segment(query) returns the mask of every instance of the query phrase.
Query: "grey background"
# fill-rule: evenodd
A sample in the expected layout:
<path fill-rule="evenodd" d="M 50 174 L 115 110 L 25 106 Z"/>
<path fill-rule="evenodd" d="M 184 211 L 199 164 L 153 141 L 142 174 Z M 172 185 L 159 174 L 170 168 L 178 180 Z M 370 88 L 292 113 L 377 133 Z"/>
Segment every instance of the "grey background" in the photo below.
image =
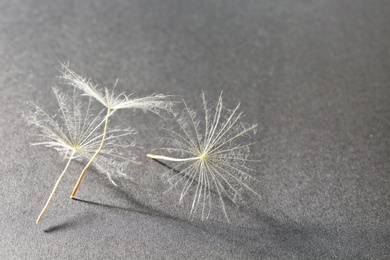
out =
<path fill-rule="evenodd" d="M 1 172 L 0 229 L 0 259 L 257 259 L 390 259 L 390 159 L 390 2 L 386 0 L 316 0 L 284 1 L 280 0 L 242 1 L 128 1 L 0 1 L 0 162 Z M 161 193 L 168 187 L 161 177 L 164 167 L 141 156 L 146 166 L 131 173 L 137 185 L 127 180 L 119 180 L 119 188 L 114 187 L 105 176 L 91 172 L 86 177 L 76 197 L 90 202 L 71 201 L 69 196 L 82 166 L 72 165 L 47 213 L 38 226 L 34 222 L 65 163 L 55 152 L 45 148 L 30 146 L 30 130 L 20 116 L 27 109 L 26 100 L 39 101 L 48 112 L 56 113 L 57 105 L 50 88 L 56 84 L 58 61 L 70 63 L 72 69 L 110 87 L 119 77 L 118 89 L 139 96 L 155 93 L 182 95 L 192 107 L 200 106 L 200 94 L 203 89 L 211 101 L 223 90 L 226 106 L 231 108 L 240 101 L 248 123 L 260 123 L 254 151 L 262 157 L 257 167 L 261 199 L 250 198 L 240 207 L 228 206 L 232 224 L 217 220 L 187 221 L 187 208 L 178 205 L 178 193 Z M 140 131 L 138 143 L 145 148 L 138 153 L 145 154 L 158 143 L 160 134 L 158 118 L 148 114 L 125 113 L 122 120 Z"/>

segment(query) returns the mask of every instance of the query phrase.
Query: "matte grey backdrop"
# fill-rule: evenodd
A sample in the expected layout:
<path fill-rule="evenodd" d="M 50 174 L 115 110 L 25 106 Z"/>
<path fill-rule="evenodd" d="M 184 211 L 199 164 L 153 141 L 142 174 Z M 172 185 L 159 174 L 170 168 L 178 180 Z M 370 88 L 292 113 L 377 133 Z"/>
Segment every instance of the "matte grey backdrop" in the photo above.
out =
<path fill-rule="evenodd" d="M 1 173 L 0 228 L 0 259 L 9 259 L 240 259 L 390 259 L 390 159 L 390 0 L 336 0 L 184 1 L 120 0 L 115 1 L 0 1 L 0 161 Z M 164 167 L 141 156 L 158 144 L 161 120 L 149 114 L 122 113 L 123 121 L 140 131 L 138 142 L 144 148 L 137 151 L 145 165 L 130 174 L 136 184 L 128 180 L 119 180 L 119 187 L 114 187 L 104 175 L 89 171 L 76 197 L 88 202 L 70 200 L 69 196 L 82 166 L 76 164 L 71 167 L 47 213 L 38 226 L 34 222 L 64 165 L 59 156 L 49 149 L 30 146 L 30 130 L 21 118 L 21 112 L 27 109 L 26 100 L 38 101 L 53 114 L 58 110 L 50 87 L 56 85 L 58 61 L 70 63 L 72 69 L 94 79 L 102 85 L 110 86 L 119 77 L 118 89 L 139 96 L 155 93 L 182 95 L 192 107 L 200 106 L 200 94 L 203 89 L 212 101 L 223 90 L 226 106 L 231 108 L 240 101 L 248 123 L 260 123 L 254 152 L 261 156 L 257 177 L 261 182 L 258 189 L 262 199 L 252 198 L 238 208 L 228 205 L 233 224 L 214 220 L 204 221 L 187 221 L 187 210 L 178 204 L 178 192 L 161 193 L 168 187 L 161 177 Z"/>

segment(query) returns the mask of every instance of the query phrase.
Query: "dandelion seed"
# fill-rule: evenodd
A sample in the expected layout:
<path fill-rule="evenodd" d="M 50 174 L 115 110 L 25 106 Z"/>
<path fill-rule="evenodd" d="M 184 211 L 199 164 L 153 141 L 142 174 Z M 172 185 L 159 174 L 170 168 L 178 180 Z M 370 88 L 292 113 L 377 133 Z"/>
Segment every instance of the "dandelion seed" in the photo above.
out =
<path fill-rule="evenodd" d="M 148 154 L 151 159 L 172 161 L 179 163 L 172 169 L 176 178 L 171 187 L 181 184 L 182 188 L 180 196 L 180 202 L 188 194 L 191 187 L 195 188 L 189 217 L 193 217 L 197 210 L 200 209 L 202 220 L 209 217 L 212 206 L 212 193 L 216 193 L 225 216 L 229 222 L 223 197 L 228 197 L 233 203 L 240 195 L 241 186 L 254 193 L 258 193 L 246 183 L 256 181 L 252 175 L 255 171 L 246 164 L 257 161 L 249 152 L 249 146 L 253 144 L 248 143 L 243 144 L 239 142 L 251 133 L 255 132 L 257 125 L 246 126 L 240 122 L 243 113 L 238 112 L 239 104 L 232 110 L 223 109 L 222 92 L 215 107 L 209 109 L 203 92 L 202 92 L 204 120 L 198 120 L 195 112 L 190 110 L 184 101 L 185 109 L 180 113 L 175 115 L 175 119 L 179 127 L 178 131 L 167 129 L 169 136 L 165 139 L 168 143 L 168 147 L 154 149 L 154 151 L 167 151 L 171 156 Z"/>
<path fill-rule="evenodd" d="M 68 65 L 64 64 L 61 64 L 62 79 L 64 79 L 66 83 L 80 90 L 84 93 L 83 95 L 91 97 L 95 99 L 107 108 L 107 113 L 105 118 L 104 129 L 101 141 L 101 145 L 99 146 L 90 160 L 83 170 L 71 195 L 72 199 L 76 193 L 81 182 L 87 170 L 96 157 L 99 153 L 105 141 L 106 132 L 108 128 L 109 117 L 117 110 L 122 109 L 139 109 L 161 115 L 161 111 L 166 111 L 170 110 L 171 102 L 166 100 L 169 96 L 157 94 L 141 98 L 129 99 L 132 94 L 128 95 L 122 93 L 118 95 L 114 92 L 117 81 L 111 91 L 106 88 L 103 90 L 98 90 L 96 85 L 94 85 L 88 80 L 69 69 Z"/>
<path fill-rule="evenodd" d="M 57 99 L 59 106 L 59 116 L 50 116 L 41 108 L 34 104 L 30 104 L 32 109 L 26 113 L 24 113 L 24 117 L 29 124 L 35 126 L 37 141 L 31 145 L 41 145 L 55 149 L 62 156 L 68 160 L 66 166 L 58 179 L 48 200 L 36 222 L 38 224 L 48 207 L 61 180 L 68 168 L 72 160 L 84 162 L 90 159 L 97 149 L 101 148 L 99 155 L 93 163 L 94 166 L 97 170 L 105 172 L 110 180 L 114 183 L 111 176 L 115 174 L 123 175 L 124 169 L 129 162 L 136 163 L 135 158 L 125 156 L 122 150 L 134 146 L 134 143 L 126 145 L 120 142 L 120 138 L 135 134 L 135 131 L 131 129 L 115 129 L 101 133 L 102 124 L 106 121 L 101 112 L 94 116 L 92 114 L 91 99 L 84 105 L 75 91 L 72 98 L 67 94 L 61 93 L 57 89 L 53 88 L 54 93 Z M 101 138 L 106 135 L 104 146 L 101 145 Z"/>
<path fill-rule="evenodd" d="M 160 111 L 170 110 L 171 102 L 166 100 L 171 96 L 159 94 L 153 94 L 153 95 L 141 98 L 129 98 L 134 94 L 127 95 L 124 93 L 117 94 L 114 92 L 118 81 L 116 81 L 111 91 L 107 88 L 100 90 L 97 87 L 97 85 L 92 84 L 91 81 L 77 74 L 73 71 L 69 69 L 68 65 L 64 64 L 61 64 L 61 70 L 60 70 L 62 74 L 61 78 L 69 85 L 74 87 L 80 90 L 84 93 L 83 95 L 91 97 L 95 99 L 108 109 L 114 111 L 121 109 L 140 109 L 146 111 L 152 112 L 160 115 Z"/>

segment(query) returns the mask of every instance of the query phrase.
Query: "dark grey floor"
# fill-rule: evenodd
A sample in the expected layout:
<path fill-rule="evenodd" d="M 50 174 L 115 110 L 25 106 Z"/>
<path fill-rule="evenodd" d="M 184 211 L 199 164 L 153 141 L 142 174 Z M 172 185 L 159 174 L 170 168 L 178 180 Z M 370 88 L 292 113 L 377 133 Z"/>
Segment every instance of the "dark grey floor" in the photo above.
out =
<path fill-rule="evenodd" d="M 330 259 L 390 259 L 390 0 L 381 0 L 219 1 L 32 1 L 0 1 L 0 164 L 1 172 L 0 231 L 0 259 Z M 223 91 L 227 107 L 231 108 L 240 101 L 248 123 L 260 123 L 254 151 L 261 156 L 258 172 L 260 200 L 250 199 L 238 209 L 229 205 L 232 224 L 219 221 L 187 221 L 187 210 L 178 205 L 178 193 L 161 194 L 167 187 L 161 178 L 163 166 L 142 158 L 146 166 L 131 173 L 137 185 L 125 180 L 119 180 L 119 187 L 115 187 L 102 175 L 90 173 L 83 182 L 77 197 L 88 202 L 67 199 L 82 166 L 72 165 L 45 217 L 38 226 L 34 222 L 64 164 L 56 153 L 44 148 L 30 146 L 30 130 L 21 118 L 27 100 L 39 101 L 50 112 L 55 113 L 57 108 L 51 88 L 56 82 L 58 62 L 70 62 L 73 69 L 94 79 L 102 85 L 110 85 L 119 77 L 118 89 L 141 96 L 156 92 L 183 96 L 192 105 L 200 105 L 200 91 L 205 90 L 211 100 Z M 158 142 L 160 134 L 156 116 L 130 113 L 121 116 L 141 133 L 137 140 L 144 148 L 139 154 L 145 154 Z"/>

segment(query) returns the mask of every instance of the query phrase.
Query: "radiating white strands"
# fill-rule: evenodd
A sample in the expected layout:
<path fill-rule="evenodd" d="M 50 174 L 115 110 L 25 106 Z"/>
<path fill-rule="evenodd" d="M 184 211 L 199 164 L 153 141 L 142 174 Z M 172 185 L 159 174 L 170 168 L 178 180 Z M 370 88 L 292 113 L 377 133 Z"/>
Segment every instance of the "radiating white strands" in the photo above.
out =
<path fill-rule="evenodd" d="M 130 98 L 133 94 L 126 95 L 125 93 L 116 94 L 115 91 L 116 81 L 111 91 L 106 87 L 100 89 L 89 80 L 77 74 L 69 68 L 69 66 L 65 64 L 61 64 L 61 69 L 60 71 L 62 74 L 61 78 L 69 85 L 78 89 L 84 93 L 83 95 L 91 97 L 95 99 L 108 109 L 112 111 L 123 109 L 139 109 L 159 114 L 163 111 L 171 110 L 171 102 L 167 99 L 171 96 L 160 94 L 154 94 L 149 96 L 138 98 Z"/>
<path fill-rule="evenodd" d="M 31 145 L 42 145 L 56 150 L 68 162 L 63 172 L 58 180 L 48 201 L 44 209 L 36 221 L 38 223 L 50 202 L 61 179 L 72 160 L 77 160 L 83 163 L 89 160 L 101 144 L 101 139 L 103 135 L 103 123 L 106 121 L 101 112 L 96 115 L 92 114 L 91 102 L 90 98 L 85 104 L 80 100 L 80 96 L 74 91 L 72 96 L 61 92 L 54 88 L 53 90 L 59 105 L 58 116 L 51 116 L 38 106 L 34 104 L 30 104 L 32 109 L 24 114 L 24 117 L 30 125 L 34 126 L 36 130 L 36 141 Z M 111 176 L 115 174 L 124 175 L 124 170 L 129 162 L 135 162 L 134 156 L 125 155 L 124 151 L 133 146 L 135 143 L 124 144 L 123 138 L 137 133 L 131 129 L 113 129 L 104 133 L 107 137 L 99 155 L 94 160 L 93 165 L 98 171 L 106 173 L 109 179 L 115 184 Z"/>
<path fill-rule="evenodd" d="M 242 142 L 247 137 L 255 133 L 257 125 L 245 125 L 241 123 L 242 112 L 238 112 L 239 104 L 232 110 L 223 108 L 222 94 L 220 95 L 215 108 L 209 108 L 203 92 L 202 94 L 203 104 L 203 115 L 198 118 L 197 114 L 189 109 L 183 100 L 185 109 L 174 116 L 178 126 L 178 130 L 165 129 L 170 136 L 164 139 L 168 142 L 166 147 L 154 149 L 154 151 L 166 151 L 170 156 L 150 154 L 146 155 L 152 159 L 173 161 L 179 163 L 171 169 L 175 174 L 171 177 L 172 187 L 181 186 L 180 202 L 192 189 L 192 203 L 190 213 L 191 218 L 199 209 L 202 219 L 209 217 L 212 206 L 212 194 L 216 194 L 220 205 L 226 218 L 229 222 L 225 205 L 224 196 L 234 202 L 241 194 L 241 189 L 244 188 L 257 195 L 256 191 L 248 184 L 257 181 L 252 175 L 257 172 L 248 165 L 258 161 L 250 154 L 249 147 L 252 143 Z"/>
<path fill-rule="evenodd" d="M 101 150 L 106 140 L 106 132 L 108 128 L 109 117 L 117 110 L 122 109 L 140 109 L 144 111 L 152 112 L 161 116 L 161 111 L 169 111 L 171 108 L 171 102 L 167 100 L 168 96 L 157 94 L 141 98 L 129 99 L 132 94 L 126 95 L 123 93 L 117 95 L 114 91 L 117 81 L 114 86 L 111 92 L 106 88 L 100 90 L 88 80 L 69 69 L 68 65 L 62 64 L 61 70 L 62 74 L 61 78 L 64 79 L 67 84 L 83 92 L 83 95 L 91 97 L 95 99 L 108 109 L 105 120 L 103 133 L 101 137 L 100 144 L 81 173 L 79 178 L 71 195 L 71 199 L 74 197 L 86 172 Z"/>

